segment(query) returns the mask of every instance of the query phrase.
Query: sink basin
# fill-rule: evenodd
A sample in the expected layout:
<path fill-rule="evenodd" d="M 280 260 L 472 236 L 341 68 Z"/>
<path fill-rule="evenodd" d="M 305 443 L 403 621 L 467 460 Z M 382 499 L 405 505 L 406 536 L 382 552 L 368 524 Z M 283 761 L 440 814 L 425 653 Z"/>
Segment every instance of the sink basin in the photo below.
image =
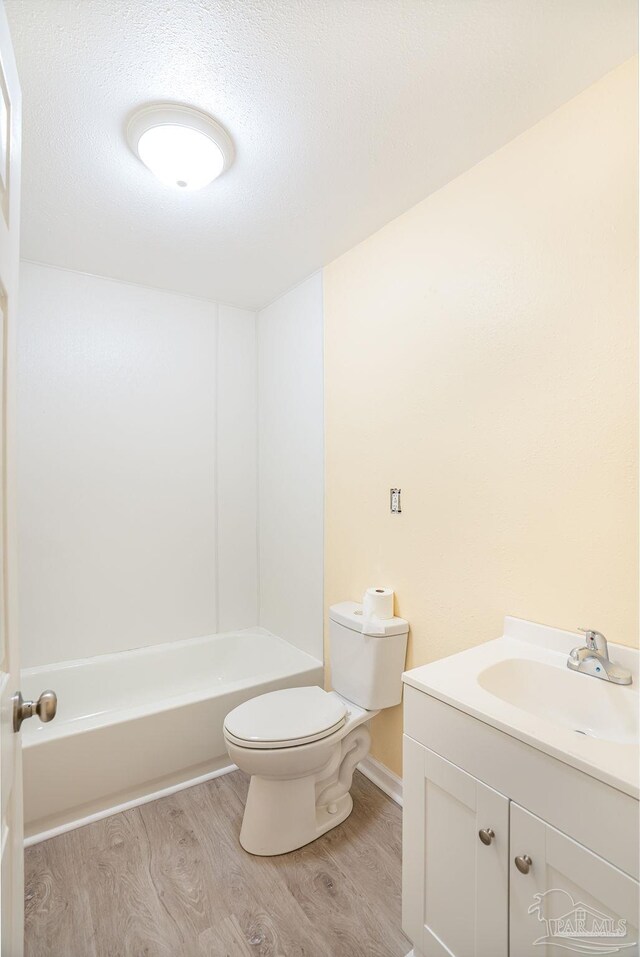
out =
<path fill-rule="evenodd" d="M 480 672 L 477 678 L 479 685 L 503 701 L 540 718 L 581 734 L 609 741 L 629 744 L 639 742 L 639 698 L 636 692 L 621 692 L 620 687 L 602 680 L 536 661 L 522 658 L 509 658 L 491 665 Z"/>

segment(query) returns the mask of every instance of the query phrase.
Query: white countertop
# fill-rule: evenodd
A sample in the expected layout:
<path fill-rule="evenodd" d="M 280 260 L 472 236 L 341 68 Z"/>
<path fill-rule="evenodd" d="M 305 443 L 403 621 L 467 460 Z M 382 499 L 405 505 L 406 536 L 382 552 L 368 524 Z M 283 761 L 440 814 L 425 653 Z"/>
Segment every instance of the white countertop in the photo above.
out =
<path fill-rule="evenodd" d="M 503 636 L 446 658 L 405 672 L 404 682 L 638 799 L 640 770 L 638 669 L 639 655 L 637 650 L 609 643 L 609 659 L 631 670 L 634 683 L 624 686 L 568 670 L 566 663 L 570 649 L 584 645 L 583 635 L 507 617 Z"/>

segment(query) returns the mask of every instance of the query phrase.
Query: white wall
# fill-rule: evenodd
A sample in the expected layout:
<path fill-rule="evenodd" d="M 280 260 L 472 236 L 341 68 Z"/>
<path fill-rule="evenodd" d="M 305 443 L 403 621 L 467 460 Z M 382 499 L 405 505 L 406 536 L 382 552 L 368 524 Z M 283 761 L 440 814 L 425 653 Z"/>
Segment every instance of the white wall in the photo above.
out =
<path fill-rule="evenodd" d="M 323 362 L 322 277 L 319 272 L 258 313 L 259 397 L 259 516 L 260 624 L 318 658 L 322 658 L 323 586 Z"/>
<path fill-rule="evenodd" d="M 255 314 L 205 301 L 27 263 L 21 272 L 21 321 L 19 351 L 19 524 L 22 657 L 24 666 L 109 652 L 255 624 L 257 619 L 256 516 L 256 393 Z"/>

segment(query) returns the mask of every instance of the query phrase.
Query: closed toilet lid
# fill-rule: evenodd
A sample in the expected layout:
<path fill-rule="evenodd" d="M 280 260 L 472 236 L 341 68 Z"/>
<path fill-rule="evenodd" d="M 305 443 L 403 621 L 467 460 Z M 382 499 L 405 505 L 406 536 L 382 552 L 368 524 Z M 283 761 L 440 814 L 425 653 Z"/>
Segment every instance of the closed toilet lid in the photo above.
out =
<path fill-rule="evenodd" d="M 347 710 L 343 702 L 335 694 L 326 692 L 318 686 L 278 690 L 256 697 L 242 704 L 230 712 L 225 719 L 224 727 L 228 737 L 247 747 L 265 748 L 292 747 L 326 737 L 340 728 L 346 720 Z"/>

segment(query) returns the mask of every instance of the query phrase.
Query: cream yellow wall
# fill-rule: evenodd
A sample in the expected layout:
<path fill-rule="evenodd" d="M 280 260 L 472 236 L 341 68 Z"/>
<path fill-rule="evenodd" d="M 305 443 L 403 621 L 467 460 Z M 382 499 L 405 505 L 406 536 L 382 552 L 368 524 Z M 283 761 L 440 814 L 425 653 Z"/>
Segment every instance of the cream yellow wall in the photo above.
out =
<path fill-rule="evenodd" d="M 326 603 L 358 598 L 370 583 L 395 588 L 397 613 L 411 620 L 408 668 L 500 636 L 505 613 L 567 629 L 598 627 L 612 640 L 634 645 L 638 640 L 636 169 L 637 62 L 631 60 L 515 140 L 332 263 L 325 271 L 326 505 Z M 373 756 L 401 773 L 401 708 L 382 713 L 374 723 Z M 402 487 L 403 514 L 389 515 L 389 487 Z"/>

